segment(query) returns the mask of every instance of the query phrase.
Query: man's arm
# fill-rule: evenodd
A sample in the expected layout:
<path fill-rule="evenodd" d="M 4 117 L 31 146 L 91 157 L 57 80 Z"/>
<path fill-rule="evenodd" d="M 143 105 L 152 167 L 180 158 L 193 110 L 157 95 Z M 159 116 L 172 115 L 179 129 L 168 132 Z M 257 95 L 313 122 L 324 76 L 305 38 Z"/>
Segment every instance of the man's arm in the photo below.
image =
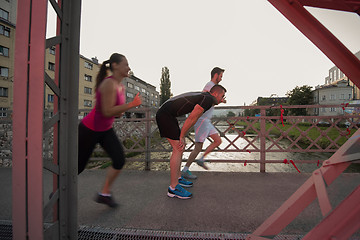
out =
<path fill-rule="evenodd" d="M 185 137 L 190 128 L 193 126 L 200 117 L 203 114 L 204 110 L 201 106 L 197 104 L 192 111 L 189 116 L 184 123 L 182 129 L 181 128 L 180 140 L 180 144 L 183 149 L 185 146 Z"/>

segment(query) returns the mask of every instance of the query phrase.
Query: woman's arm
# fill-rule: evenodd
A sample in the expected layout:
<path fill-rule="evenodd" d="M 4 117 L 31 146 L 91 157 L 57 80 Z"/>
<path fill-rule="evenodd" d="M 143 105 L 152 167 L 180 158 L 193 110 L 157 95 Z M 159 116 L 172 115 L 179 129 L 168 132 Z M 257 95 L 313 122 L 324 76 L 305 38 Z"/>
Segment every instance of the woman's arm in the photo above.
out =
<path fill-rule="evenodd" d="M 132 102 L 119 105 L 116 106 L 116 98 L 118 86 L 116 82 L 112 80 L 108 79 L 106 79 L 101 85 L 99 91 L 100 89 L 101 95 L 101 105 L 102 113 L 105 117 L 109 117 L 118 116 L 130 109 L 139 106 L 141 103 L 141 99 L 139 95 L 139 93 L 135 96 Z"/>

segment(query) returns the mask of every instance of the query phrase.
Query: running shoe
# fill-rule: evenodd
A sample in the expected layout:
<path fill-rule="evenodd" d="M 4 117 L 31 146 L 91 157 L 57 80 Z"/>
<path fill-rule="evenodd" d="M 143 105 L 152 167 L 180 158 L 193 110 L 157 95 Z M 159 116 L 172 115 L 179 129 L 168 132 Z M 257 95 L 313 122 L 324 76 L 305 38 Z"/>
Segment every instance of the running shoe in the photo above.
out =
<path fill-rule="evenodd" d="M 182 170 L 181 173 L 182 177 L 189 179 L 197 179 L 197 176 L 193 174 L 190 170 L 185 170 L 187 171 Z"/>
<path fill-rule="evenodd" d="M 188 182 L 185 178 L 181 177 L 181 179 L 180 177 L 178 181 L 179 183 L 182 187 L 192 187 L 193 185 L 193 183 L 189 181 Z"/>
<path fill-rule="evenodd" d="M 96 197 L 95 196 L 95 201 L 98 203 L 105 204 L 112 208 L 116 208 L 118 205 L 114 200 L 112 196 L 104 196 L 98 193 Z"/>
<path fill-rule="evenodd" d="M 169 186 L 168 190 L 168 194 L 167 192 L 168 197 L 173 197 L 171 198 L 176 197 L 182 199 L 188 199 L 192 197 L 192 193 L 191 193 L 187 191 L 178 184 L 177 186 L 176 184 L 175 190 L 171 190 Z"/>
<path fill-rule="evenodd" d="M 204 157 L 199 158 L 201 159 L 196 160 L 196 163 L 200 166 L 202 167 L 206 170 L 208 170 L 208 168 L 205 164 L 205 162 Z"/>

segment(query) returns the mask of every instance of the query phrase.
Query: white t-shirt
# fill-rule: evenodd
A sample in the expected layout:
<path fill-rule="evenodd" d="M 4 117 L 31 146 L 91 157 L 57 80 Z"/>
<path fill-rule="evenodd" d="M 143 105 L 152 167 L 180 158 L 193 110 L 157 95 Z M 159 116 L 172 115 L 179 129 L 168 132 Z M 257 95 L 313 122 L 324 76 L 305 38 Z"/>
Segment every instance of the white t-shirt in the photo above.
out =
<path fill-rule="evenodd" d="M 211 119 L 213 114 L 214 108 L 214 106 L 213 106 L 208 110 L 200 117 L 198 121 L 201 119 L 202 120 L 206 119 L 209 120 Z M 203 89 L 203 92 L 208 92 L 212 89 L 211 88 L 216 84 L 211 81 L 207 83 Z"/>

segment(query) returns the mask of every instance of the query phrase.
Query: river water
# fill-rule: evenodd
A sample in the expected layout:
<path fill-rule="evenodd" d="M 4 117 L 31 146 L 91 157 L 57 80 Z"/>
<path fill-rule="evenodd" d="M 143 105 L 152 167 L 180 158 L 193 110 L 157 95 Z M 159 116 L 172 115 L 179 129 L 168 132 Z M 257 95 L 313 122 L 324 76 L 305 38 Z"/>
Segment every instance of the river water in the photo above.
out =
<path fill-rule="evenodd" d="M 287 159 L 288 161 L 292 160 L 295 162 L 295 166 L 302 172 L 310 173 L 320 167 L 321 167 L 322 161 L 330 158 L 333 153 L 318 153 L 306 152 L 302 153 L 286 152 L 279 152 L 275 153 L 266 153 L 266 160 L 283 160 Z M 207 164 L 209 171 L 230 172 L 260 172 L 260 164 L 256 163 L 221 163 L 216 162 Z M 209 154 L 206 158 L 210 159 L 241 160 L 260 160 L 260 153 L 256 152 L 251 152 L 251 146 L 250 148 L 250 152 L 220 152 L 215 151 Z M 292 164 L 278 163 L 269 163 L 265 165 L 266 172 L 298 172 Z M 244 138 L 239 138 L 233 143 L 241 150 L 249 144 Z M 189 169 L 193 171 L 204 171 L 204 169 L 200 167 L 194 162 Z M 219 149 L 223 149 L 229 145 L 229 141 L 222 137 L 222 143 Z M 290 144 L 289 140 L 281 140 L 278 144 L 285 148 Z M 296 160 L 314 160 L 316 163 L 296 163 Z M 226 137 L 232 141 L 238 136 L 236 135 L 227 134 Z M 182 158 L 187 159 L 190 153 L 189 152 L 185 152 Z M 204 150 L 210 143 L 207 139 L 204 144 Z M 259 139 L 254 142 L 255 146 L 259 147 Z M 267 140 L 266 147 L 272 146 L 271 142 Z M 236 149 L 233 146 L 227 149 Z M 202 153 L 200 153 L 198 157 L 200 157 Z M 184 166 L 185 162 L 181 165 Z M 318 164 L 318 159 L 320 163 Z"/>

